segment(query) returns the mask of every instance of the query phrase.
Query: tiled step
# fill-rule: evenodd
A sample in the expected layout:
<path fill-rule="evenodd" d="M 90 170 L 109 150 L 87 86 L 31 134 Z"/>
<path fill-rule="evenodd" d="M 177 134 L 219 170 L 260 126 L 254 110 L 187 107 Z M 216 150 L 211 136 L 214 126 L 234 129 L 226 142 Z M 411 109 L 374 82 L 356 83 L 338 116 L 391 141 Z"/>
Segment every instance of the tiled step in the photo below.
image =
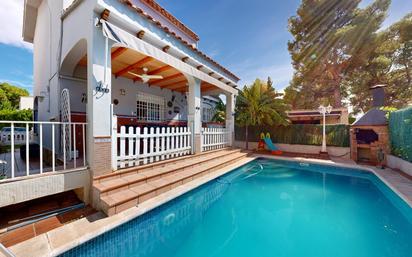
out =
<path fill-rule="evenodd" d="M 198 169 L 200 165 L 204 165 L 211 161 L 215 162 L 222 158 L 225 158 L 232 155 L 241 153 L 235 149 L 234 151 L 222 151 L 218 154 L 214 154 L 202 159 L 195 158 L 194 160 L 188 159 L 180 162 L 173 165 L 170 165 L 156 169 L 144 170 L 132 174 L 128 173 L 119 178 L 114 178 L 110 180 L 106 180 L 98 183 L 94 183 L 94 187 L 99 193 L 101 197 L 106 196 L 118 191 L 150 182 L 172 175 L 174 176 L 179 175 L 179 173 L 187 170 Z"/>
<path fill-rule="evenodd" d="M 225 148 L 221 149 L 215 150 L 193 155 L 189 155 L 161 161 L 144 165 L 128 168 L 122 169 L 113 173 L 103 175 L 99 176 L 93 178 L 93 182 L 102 182 L 110 180 L 114 178 L 118 178 L 132 174 L 139 173 L 147 170 L 151 170 L 155 169 L 156 170 L 160 168 L 169 167 L 176 164 L 180 164 L 183 160 L 184 161 L 188 160 L 193 161 L 211 158 L 224 154 L 227 152 L 231 152 L 235 151 L 240 152 L 240 149 Z"/>
<path fill-rule="evenodd" d="M 123 187 L 127 187 L 132 184 L 139 184 L 145 181 L 150 181 L 160 176 L 163 177 L 168 175 L 179 170 L 183 170 L 188 168 L 192 168 L 195 166 L 200 165 L 213 159 L 217 159 L 233 154 L 241 152 L 237 149 L 233 150 L 225 149 L 226 150 L 217 151 L 210 154 L 201 155 L 197 156 L 196 155 L 191 158 L 186 158 L 179 161 L 165 165 L 158 165 L 151 167 L 140 168 L 136 168 L 133 170 L 129 170 L 126 172 L 121 171 L 119 174 L 114 173 L 102 179 L 95 179 L 93 183 L 95 189 L 99 191 L 102 196 L 107 195 L 108 192 L 115 190 L 122 189 Z"/>
<path fill-rule="evenodd" d="M 220 154 L 210 154 L 207 159 L 203 158 L 193 160 L 187 159 L 181 163 L 177 163 L 175 167 L 167 167 L 150 170 L 145 170 L 131 175 L 131 174 L 118 178 L 114 177 L 112 181 L 106 180 L 103 182 L 98 182 L 93 186 L 95 191 L 100 192 L 100 208 L 108 215 L 112 215 L 132 207 L 149 199 L 186 183 L 216 170 L 222 168 L 247 156 L 248 153 L 244 153 L 236 150 L 222 150 Z M 147 175 L 151 177 L 144 177 Z"/>

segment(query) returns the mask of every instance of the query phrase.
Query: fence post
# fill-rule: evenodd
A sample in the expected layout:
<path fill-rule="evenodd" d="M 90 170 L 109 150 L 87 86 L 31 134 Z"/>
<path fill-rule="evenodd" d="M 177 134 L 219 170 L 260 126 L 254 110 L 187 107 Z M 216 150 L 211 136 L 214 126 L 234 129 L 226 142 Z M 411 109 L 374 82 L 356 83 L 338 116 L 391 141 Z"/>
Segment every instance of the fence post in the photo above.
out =
<path fill-rule="evenodd" d="M 201 130 L 201 148 L 200 146 L 201 152 L 205 152 L 204 151 L 203 147 L 205 142 L 204 135 L 205 128 L 202 127 Z"/>
<path fill-rule="evenodd" d="M 117 152 L 117 123 L 118 123 L 116 115 L 112 115 L 112 131 L 111 135 L 112 147 L 112 156 L 111 160 L 112 166 L 112 170 L 114 170 L 114 171 L 118 169 L 117 158 L 118 153 Z"/>
<path fill-rule="evenodd" d="M 193 155 L 195 152 L 195 128 L 194 124 L 195 125 L 193 121 L 190 121 L 191 137 L 191 154 Z"/>

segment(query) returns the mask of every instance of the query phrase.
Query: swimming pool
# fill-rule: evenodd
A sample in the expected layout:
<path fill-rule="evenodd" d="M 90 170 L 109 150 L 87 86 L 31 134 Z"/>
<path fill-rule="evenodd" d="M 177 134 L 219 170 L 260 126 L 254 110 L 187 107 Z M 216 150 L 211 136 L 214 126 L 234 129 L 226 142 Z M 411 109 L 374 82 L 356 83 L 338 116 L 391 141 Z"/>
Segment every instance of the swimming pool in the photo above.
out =
<path fill-rule="evenodd" d="M 263 159 L 257 159 L 174 200 L 147 213 L 61 255 L 63 257 L 115 256 L 120 257 L 231 257 L 302 256 L 311 257 L 336 256 L 349 257 L 412 256 L 412 209 L 374 175 L 366 171 L 313 164 Z"/>

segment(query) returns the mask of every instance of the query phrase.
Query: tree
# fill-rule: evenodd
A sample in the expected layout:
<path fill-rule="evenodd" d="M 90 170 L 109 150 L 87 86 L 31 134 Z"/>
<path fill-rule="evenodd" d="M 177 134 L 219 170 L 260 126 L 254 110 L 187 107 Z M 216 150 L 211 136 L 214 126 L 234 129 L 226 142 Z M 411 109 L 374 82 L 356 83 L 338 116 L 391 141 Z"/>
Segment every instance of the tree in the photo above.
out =
<path fill-rule="evenodd" d="M 219 100 L 215 106 L 215 113 L 213 117 L 212 116 L 212 121 L 221 123 L 225 122 L 226 118 L 226 106 L 223 101 L 219 98 Z"/>
<path fill-rule="evenodd" d="M 369 47 L 385 17 L 391 0 L 376 0 L 363 10 L 358 7 L 361 0 L 303 0 L 297 11 L 297 15 L 290 18 L 289 23 L 289 30 L 295 39 L 287 44 L 292 58 L 292 63 L 295 69 L 294 76 L 291 83 L 285 92 L 285 100 L 295 108 L 316 108 L 320 101 L 325 104 L 331 104 L 337 107 L 341 107 L 344 99 L 347 95 L 347 91 L 342 85 L 349 71 L 364 64 L 370 51 Z"/>
<path fill-rule="evenodd" d="M 273 125 L 276 124 L 287 124 L 285 110 L 286 112 L 286 107 L 283 101 L 280 97 L 281 94 L 277 93 L 273 86 L 258 79 L 257 78 L 252 85 L 244 87 L 239 93 L 236 103 L 236 121 L 237 125 L 245 128 L 245 133 L 246 149 L 248 149 L 248 130 L 249 126 Z"/>
<path fill-rule="evenodd" d="M 378 33 L 374 43 L 369 46 L 372 50 L 365 65 L 361 68 L 354 69 L 349 75 L 345 82 L 351 93 L 350 101 L 355 113 L 368 111 L 371 108 L 372 96 L 369 88 L 377 84 L 386 84 L 386 105 L 392 107 L 401 108 L 412 100 L 412 78 L 411 80 L 412 71 L 412 12 L 385 30 Z"/>
<path fill-rule="evenodd" d="M 23 96 L 28 96 L 29 92 L 25 89 L 23 89 L 19 87 L 11 85 L 7 83 L 0 83 L 0 110 L 5 109 L 17 109 L 19 106 L 20 97 Z"/>

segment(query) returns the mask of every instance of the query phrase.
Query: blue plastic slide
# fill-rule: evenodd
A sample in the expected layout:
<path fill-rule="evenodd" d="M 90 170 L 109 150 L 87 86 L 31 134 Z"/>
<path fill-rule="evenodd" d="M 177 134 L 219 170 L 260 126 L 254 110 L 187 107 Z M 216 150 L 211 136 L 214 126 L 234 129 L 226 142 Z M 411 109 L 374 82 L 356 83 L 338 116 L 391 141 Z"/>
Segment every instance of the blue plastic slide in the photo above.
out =
<path fill-rule="evenodd" d="M 275 146 L 270 138 L 271 137 L 264 137 L 264 140 L 267 146 L 270 151 L 278 151 L 279 149 Z"/>

